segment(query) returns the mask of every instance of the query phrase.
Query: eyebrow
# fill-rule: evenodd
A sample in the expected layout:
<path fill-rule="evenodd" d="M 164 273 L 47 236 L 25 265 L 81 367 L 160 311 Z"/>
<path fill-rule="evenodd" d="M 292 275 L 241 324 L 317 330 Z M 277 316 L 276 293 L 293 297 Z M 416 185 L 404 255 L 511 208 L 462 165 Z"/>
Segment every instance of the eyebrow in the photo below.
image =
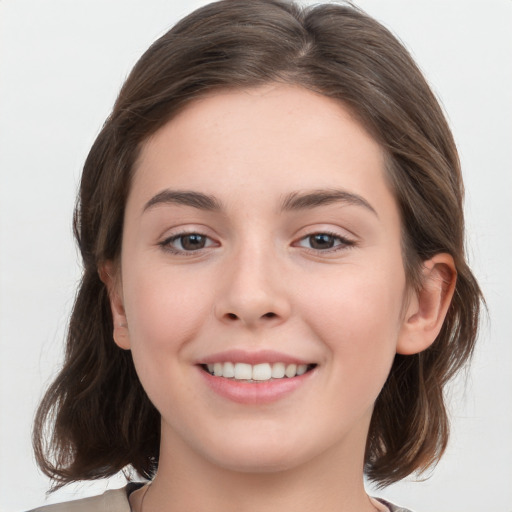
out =
<path fill-rule="evenodd" d="M 340 189 L 320 189 L 312 191 L 304 192 L 293 192 L 289 194 L 283 199 L 281 207 L 282 211 L 294 211 L 314 208 L 331 204 L 338 203 L 359 206 L 363 207 L 371 212 L 378 217 L 376 210 L 371 205 L 368 201 L 359 195 Z"/>
<path fill-rule="evenodd" d="M 354 205 L 363 207 L 371 212 L 378 217 L 376 210 L 372 207 L 370 203 L 362 197 L 356 194 L 340 189 L 319 189 L 317 190 L 303 192 L 297 191 L 286 195 L 281 202 L 281 211 L 296 211 L 310 209 L 335 203 Z M 143 210 L 144 212 L 158 205 L 165 204 L 175 204 L 192 207 L 201 210 L 218 212 L 223 211 L 223 207 L 221 203 L 215 196 L 193 191 L 179 191 L 167 189 L 158 193 L 146 203 Z"/>
<path fill-rule="evenodd" d="M 143 211 L 146 211 L 151 208 L 161 204 L 176 204 L 195 208 L 208 211 L 221 211 L 222 209 L 220 202 L 215 197 L 198 192 L 190 191 L 176 191 L 167 189 L 162 191 L 149 200 L 145 205 Z"/>

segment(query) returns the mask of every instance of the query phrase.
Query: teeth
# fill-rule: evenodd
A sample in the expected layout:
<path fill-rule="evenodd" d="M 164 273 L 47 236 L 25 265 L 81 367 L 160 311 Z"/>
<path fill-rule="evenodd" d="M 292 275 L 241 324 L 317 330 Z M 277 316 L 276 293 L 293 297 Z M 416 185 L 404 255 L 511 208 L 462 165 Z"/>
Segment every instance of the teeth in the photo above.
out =
<path fill-rule="evenodd" d="M 297 368 L 297 375 L 299 376 L 304 374 L 307 370 L 307 365 L 298 365 Z"/>
<path fill-rule="evenodd" d="M 295 376 L 296 375 L 297 365 L 293 364 L 287 365 L 285 373 L 286 377 L 290 378 Z"/>
<path fill-rule="evenodd" d="M 217 377 L 232 378 L 236 380 L 259 381 L 267 381 L 271 379 L 280 379 L 285 377 L 290 378 L 302 375 L 308 370 L 308 365 L 285 364 L 281 362 L 273 363 L 264 363 L 253 365 L 242 363 L 225 362 L 223 363 L 208 364 L 207 367 L 209 373 Z"/>
<path fill-rule="evenodd" d="M 222 376 L 227 378 L 231 378 L 235 377 L 235 368 L 234 364 L 230 362 L 227 362 L 223 364 Z"/>
<path fill-rule="evenodd" d="M 261 381 L 269 380 L 271 377 L 271 366 L 267 362 L 262 364 L 258 364 L 253 366 L 252 371 L 252 380 Z"/>
<path fill-rule="evenodd" d="M 236 380 L 251 380 L 252 378 L 252 367 L 250 364 L 240 363 L 236 363 L 234 366 L 234 376 Z"/>
<path fill-rule="evenodd" d="M 214 366 L 214 375 L 217 376 L 223 376 L 223 367 L 222 363 L 215 363 Z"/>
<path fill-rule="evenodd" d="M 286 367 L 284 363 L 274 363 L 272 366 L 272 372 L 271 374 L 272 378 L 283 378 L 285 375 Z"/>

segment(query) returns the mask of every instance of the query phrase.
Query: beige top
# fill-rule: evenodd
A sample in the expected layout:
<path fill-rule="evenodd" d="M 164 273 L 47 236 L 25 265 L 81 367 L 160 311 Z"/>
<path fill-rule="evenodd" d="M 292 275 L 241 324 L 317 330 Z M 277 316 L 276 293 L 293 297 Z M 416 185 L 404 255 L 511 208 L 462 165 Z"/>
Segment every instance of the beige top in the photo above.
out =
<path fill-rule="evenodd" d="M 125 487 L 120 489 L 108 490 L 104 493 L 100 495 L 61 503 L 49 505 L 37 508 L 28 512 L 131 512 L 131 508 L 128 499 L 127 489 Z"/>
<path fill-rule="evenodd" d="M 130 491 L 138 488 L 130 484 L 129 487 L 107 491 L 101 495 L 57 504 L 49 505 L 37 508 L 28 512 L 131 512 L 128 496 Z M 412 512 L 410 510 L 394 505 L 383 500 L 371 498 L 373 504 L 382 512 Z"/>

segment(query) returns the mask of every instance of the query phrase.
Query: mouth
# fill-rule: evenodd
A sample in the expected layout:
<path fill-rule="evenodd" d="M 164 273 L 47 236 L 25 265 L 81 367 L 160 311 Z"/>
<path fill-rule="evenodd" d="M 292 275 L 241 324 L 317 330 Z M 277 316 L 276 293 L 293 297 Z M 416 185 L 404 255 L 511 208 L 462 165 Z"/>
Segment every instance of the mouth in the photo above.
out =
<path fill-rule="evenodd" d="M 214 377 L 249 383 L 262 383 L 288 379 L 301 376 L 311 371 L 317 366 L 315 363 L 305 364 L 286 363 L 282 362 L 251 364 L 240 362 L 234 362 L 226 361 L 200 365 L 203 371 Z"/>

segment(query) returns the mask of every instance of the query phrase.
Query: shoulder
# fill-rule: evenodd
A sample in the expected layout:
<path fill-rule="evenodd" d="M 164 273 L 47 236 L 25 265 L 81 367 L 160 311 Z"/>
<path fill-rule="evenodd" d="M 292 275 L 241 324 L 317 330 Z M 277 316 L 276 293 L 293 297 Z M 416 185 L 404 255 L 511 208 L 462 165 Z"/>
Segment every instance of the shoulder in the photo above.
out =
<path fill-rule="evenodd" d="M 373 498 L 373 500 L 374 500 L 381 504 L 385 506 L 389 512 L 414 512 L 410 510 L 400 506 L 396 505 L 381 498 Z"/>
<path fill-rule="evenodd" d="M 101 495 L 55 504 L 45 506 L 34 509 L 28 512 L 130 512 L 130 507 L 128 499 L 127 488 L 124 488 L 107 491 Z"/>

